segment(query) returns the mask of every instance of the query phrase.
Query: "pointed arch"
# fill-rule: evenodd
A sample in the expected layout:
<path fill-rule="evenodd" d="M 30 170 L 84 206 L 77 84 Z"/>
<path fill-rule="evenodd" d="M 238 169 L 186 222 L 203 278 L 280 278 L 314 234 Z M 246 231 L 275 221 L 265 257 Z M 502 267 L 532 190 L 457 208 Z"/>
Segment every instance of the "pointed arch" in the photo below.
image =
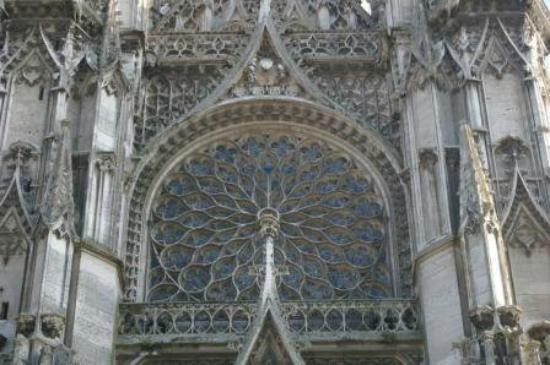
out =
<path fill-rule="evenodd" d="M 546 245 L 550 248 L 550 219 L 544 210 L 537 202 L 527 185 L 520 171 L 516 167 L 512 192 L 512 196 L 503 216 L 504 237 L 508 245 L 512 245 L 520 248 L 524 250 L 526 255 L 530 256 L 533 250 L 539 245 Z"/>

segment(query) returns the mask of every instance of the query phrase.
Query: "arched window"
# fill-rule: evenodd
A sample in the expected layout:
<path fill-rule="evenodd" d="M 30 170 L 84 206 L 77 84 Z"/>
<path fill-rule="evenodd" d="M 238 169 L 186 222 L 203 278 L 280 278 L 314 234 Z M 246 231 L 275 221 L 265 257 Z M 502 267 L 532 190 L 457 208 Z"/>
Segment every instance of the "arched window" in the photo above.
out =
<path fill-rule="evenodd" d="M 154 199 L 150 229 L 150 258 L 147 300 L 152 301 L 224 302 L 257 300 L 261 289 L 261 270 L 264 258 L 262 241 L 259 237 L 259 216 L 264 209 L 276 210 L 279 220 L 279 233 L 274 243 L 274 259 L 277 270 L 277 291 L 281 300 L 305 300 L 374 299 L 391 297 L 393 292 L 390 265 L 390 255 L 386 216 L 382 194 L 369 171 L 344 150 L 326 141 L 297 133 L 287 134 L 278 131 L 229 137 L 210 144 L 187 155 L 167 173 Z"/>

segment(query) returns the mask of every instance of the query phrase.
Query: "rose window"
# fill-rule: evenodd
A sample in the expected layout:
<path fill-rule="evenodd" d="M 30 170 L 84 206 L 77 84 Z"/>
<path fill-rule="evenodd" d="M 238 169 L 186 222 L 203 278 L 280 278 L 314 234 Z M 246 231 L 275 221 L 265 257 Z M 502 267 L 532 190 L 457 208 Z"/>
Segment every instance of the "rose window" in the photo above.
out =
<path fill-rule="evenodd" d="M 392 290 L 384 209 L 381 194 L 367 170 L 346 153 L 324 141 L 294 134 L 288 135 L 248 135 L 225 139 L 211 144 L 187 156 L 167 174 L 154 200 L 150 234 L 151 242 L 148 300 L 155 301 L 227 302 L 256 300 L 261 290 L 262 265 L 264 258 L 262 241 L 259 237 L 259 216 L 267 210 L 277 212 L 279 221 L 279 233 L 274 242 L 274 256 L 278 294 L 282 300 L 369 299 L 391 297 Z"/>

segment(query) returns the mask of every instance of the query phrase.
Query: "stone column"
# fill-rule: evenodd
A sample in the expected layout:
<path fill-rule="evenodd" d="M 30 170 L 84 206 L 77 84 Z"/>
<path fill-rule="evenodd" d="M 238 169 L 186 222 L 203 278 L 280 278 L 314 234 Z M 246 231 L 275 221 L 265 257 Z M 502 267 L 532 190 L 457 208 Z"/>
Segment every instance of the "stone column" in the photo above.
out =
<path fill-rule="evenodd" d="M 113 198 L 112 194 L 113 188 L 112 184 L 115 164 L 114 159 L 114 154 L 110 153 L 100 153 L 97 157 L 93 165 L 92 178 L 92 182 L 88 190 L 88 203 L 86 207 L 86 212 L 83 238 L 90 240 L 101 245 L 109 245 L 111 226 L 113 221 L 112 216 Z"/>
<path fill-rule="evenodd" d="M 427 359 L 430 364 L 457 364 L 458 354 L 453 345 L 464 337 L 463 316 L 460 295 L 459 275 L 457 268 L 455 240 L 452 234 L 449 205 L 445 150 L 442 134 L 443 115 L 439 98 L 445 97 L 434 82 L 430 80 L 421 87 L 416 86 L 410 88 L 405 100 L 406 142 L 409 148 L 408 162 L 411 180 L 410 184 L 416 243 L 415 266 L 415 279 L 426 332 Z"/>

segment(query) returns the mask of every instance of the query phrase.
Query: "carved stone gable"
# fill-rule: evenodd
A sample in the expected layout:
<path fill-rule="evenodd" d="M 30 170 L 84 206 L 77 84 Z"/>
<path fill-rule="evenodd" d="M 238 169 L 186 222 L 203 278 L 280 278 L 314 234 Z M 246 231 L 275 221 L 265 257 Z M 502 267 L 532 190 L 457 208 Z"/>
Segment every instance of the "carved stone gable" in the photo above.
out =
<path fill-rule="evenodd" d="M 0 263 L 7 265 L 12 257 L 26 254 L 28 248 L 26 234 L 25 230 L 14 208 L 11 208 L 0 220 Z"/>
<path fill-rule="evenodd" d="M 231 89 L 229 93 L 231 97 L 260 96 L 303 96 L 304 90 L 292 76 L 287 65 L 280 57 L 274 49 L 267 34 L 264 35 L 258 50 L 252 58 L 247 64 L 243 71 L 241 78 Z"/>
<path fill-rule="evenodd" d="M 525 180 L 517 170 L 514 182 L 513 196 L 507 209 L 504 216 L 504 224 L 506 241 L 509 246 L 522 249 L 527 256 L 531 256 L 537 249 L 542 248 L 550 249 L 550 220 L 543 209 L 537 203 L 526 184 Z"/>

